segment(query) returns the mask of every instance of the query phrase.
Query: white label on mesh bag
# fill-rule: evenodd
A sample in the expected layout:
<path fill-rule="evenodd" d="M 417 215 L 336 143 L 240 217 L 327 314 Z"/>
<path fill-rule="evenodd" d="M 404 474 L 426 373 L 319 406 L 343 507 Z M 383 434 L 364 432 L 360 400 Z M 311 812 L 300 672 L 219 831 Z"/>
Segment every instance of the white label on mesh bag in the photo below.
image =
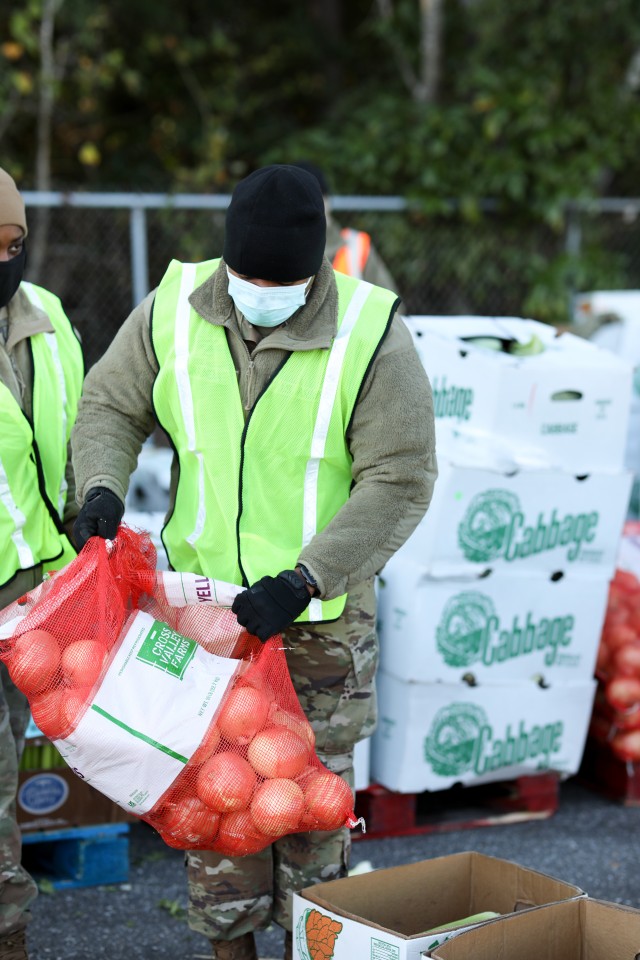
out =
<path fill-rule="evenodd" d="M 235 597 L 246 588 L 192 573 L 185 573 L 169 571 L 158 571 L 157 577 L 163 588 L 169 605 L 177 607 L 201 604 L 214 604 L 220 606 L 231 606 Z"/>
<path fill-rule="evenodd" d="M 148 613 L 138 612 L 115 651 L 110 665 L 90 706 L 70 736 L 54 742 L 62 756 L 79 776 L 124 808 L 137 815 L 147 813 L 180 773 L 200 743 L 215 712 L 241 661 L 218 657 L 207 652 L 194 641 L 179 634 L 164 623 L 154 620 Z"/>
<path fill-rule="evenodd" d="M 18 627 L 24 618 L 22 615 L 17 615 L 0 626 L 0 640 L 5 640 L 11 638 Z"/>

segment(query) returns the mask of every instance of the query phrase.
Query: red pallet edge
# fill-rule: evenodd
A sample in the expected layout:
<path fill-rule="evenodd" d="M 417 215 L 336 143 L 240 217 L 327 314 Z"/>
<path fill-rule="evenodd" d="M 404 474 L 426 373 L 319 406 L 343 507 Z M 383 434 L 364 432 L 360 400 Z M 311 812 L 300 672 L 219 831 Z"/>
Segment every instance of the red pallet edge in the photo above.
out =
<path fill-rule="evenodd" d="M 369 839 L 427 833 L 512 823 L 530 819 L 546 819 L 557 811 L 559 804 L 559 775 L 555 773 L 544 773 L 495 783 L 464 787 L 459 785 L 443 791 L 416 793 L 397 793 L 375 783 L 356 793 L 355 812 L 365 823 L 365 832 L 354 832 L 353 839 Z"/>

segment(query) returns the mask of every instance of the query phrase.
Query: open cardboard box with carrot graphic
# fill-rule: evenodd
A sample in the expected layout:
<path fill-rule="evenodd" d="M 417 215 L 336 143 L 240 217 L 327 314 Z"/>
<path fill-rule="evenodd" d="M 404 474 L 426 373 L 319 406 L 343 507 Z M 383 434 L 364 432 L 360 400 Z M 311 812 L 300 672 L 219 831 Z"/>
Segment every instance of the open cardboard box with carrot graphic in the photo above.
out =
<path fill-rule="evenodd" d="M 488 923 L 493 918 L 555 902 L 584 897 L 584 892 L 578 887 L 514 863 L 474 852 L 465 852 L 310 886 L 294 896 L 293 936 L 295 960 L 352 960 L 357 957 L 372 960 L 414 960 L 477 923 Z"/>

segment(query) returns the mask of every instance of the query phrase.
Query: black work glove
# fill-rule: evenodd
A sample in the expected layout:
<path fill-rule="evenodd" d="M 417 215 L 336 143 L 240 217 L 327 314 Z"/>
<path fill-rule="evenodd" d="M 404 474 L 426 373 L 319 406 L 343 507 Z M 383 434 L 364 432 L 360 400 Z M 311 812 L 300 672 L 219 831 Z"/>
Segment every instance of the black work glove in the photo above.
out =
<path fill-rule="evenodd" d="M 235 598 L 232 605 L 232 610 L 237 616 L 238 621 L 249 632 L 264 642 L 290 625 L 309 605 L 311 598 L 304 580 L 295 570 L 285 570 L 276 577 L 265 576 Z"/>
<path fill-rule="evenodd" d="M 78 515 L 73 528 L 75 542 L 77 549 L 81 550 L 89 538 L 96 535 L 109 540 L 114 539 L 125 509 L 124 505 L 118 496 L 108 489 L 103 487 L 94 487 L 88 493 Z"/>

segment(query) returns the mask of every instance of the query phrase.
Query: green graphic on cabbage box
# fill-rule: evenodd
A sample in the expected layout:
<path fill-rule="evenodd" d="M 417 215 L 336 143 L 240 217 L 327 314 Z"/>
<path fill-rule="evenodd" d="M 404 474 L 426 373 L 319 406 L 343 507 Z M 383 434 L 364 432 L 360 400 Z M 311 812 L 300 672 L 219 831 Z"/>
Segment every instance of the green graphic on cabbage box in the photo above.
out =
<path fill-rule="evenodd" d="M 481 730 L 487 725 L 487 715 L 481 707 L 467 703 L 453 703 L 442 708 L 434 717 L 430 732 L 425 739 L 424 746 L 425 759 L 430 763 L 435 773 L 441 776 L 459 776 L 473 768 L 476 760 L 475 753 L 479 746 Z"/>
<path fill-rule="evenodd" d="M 343 928 L 340 922 L 314 908 L 304 911 L 298 921 L 296 929 L 296 943 L 301 960 L 331 960 L 334 954 L 336 941 Z"/>
<path fill-rule="evenodd" d="M 520 511 L 520 503 L 516 495 L 504 489 L 491 489 L 478 494 L 472 500 L 458 529 L 458 542 L 466 558 L 474 562 L 487 562 L 501 555 L 504 550 L 514 515 Z"/>
<path fill-rule="evenodd" d="M 481 658 L 488 623 L 491 618 L 495 617 L 495 608 L 490 598 L 477 592 L 468 591 L 456 595 L 449 600 L 443 611 L 440 623 L 436 630 L 437 647 L 445 663 L 454 667 L 467 667 Z"/>
<path fill-rule="evenodd" d="M 156 668 L 181 680 L 198 647 L 196 642 L 179 634 L 166 624 L 159 621 L 154 621 L 137 654 L 136 659 Z"/>

